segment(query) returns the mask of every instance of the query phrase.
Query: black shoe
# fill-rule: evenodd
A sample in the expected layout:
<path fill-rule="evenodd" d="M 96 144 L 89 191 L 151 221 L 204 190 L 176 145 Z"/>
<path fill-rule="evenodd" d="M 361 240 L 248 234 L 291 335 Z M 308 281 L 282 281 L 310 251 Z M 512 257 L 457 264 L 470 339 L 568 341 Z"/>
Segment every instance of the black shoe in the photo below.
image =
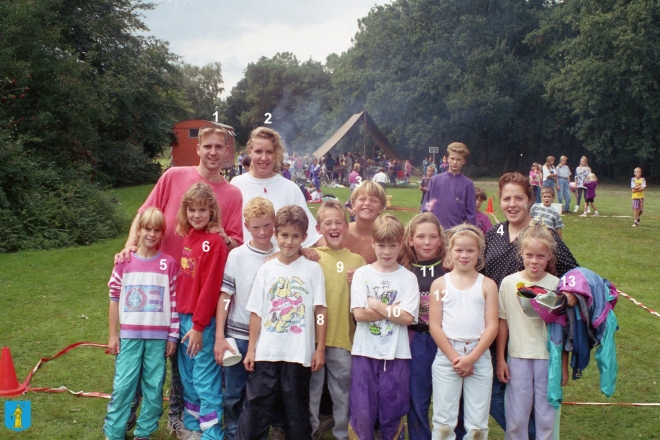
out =
<path fill-rule="evenodd" d="M 136 427 L 137 418 L 136 413 L 132 412 L 131 413 L 127 422 L 126 427 L 126 431 L 129 431 Z"/>

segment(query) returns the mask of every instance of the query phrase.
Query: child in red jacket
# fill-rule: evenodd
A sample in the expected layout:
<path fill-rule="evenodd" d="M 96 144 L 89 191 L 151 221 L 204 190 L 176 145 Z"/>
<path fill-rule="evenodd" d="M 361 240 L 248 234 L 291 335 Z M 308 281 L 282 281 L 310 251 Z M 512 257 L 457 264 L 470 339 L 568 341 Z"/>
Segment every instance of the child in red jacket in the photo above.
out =
<path fill-rule="evenodd" d="M 184 415 L 184 426 L 191 431 L 202 432 L 202 439 L 222 439 L 223 392 L 221 387 L 222 379 L 221 367 L 215 362 L 214 351 L 216 326 L 215 313 L 228 252 L 227 247 L 220 235 L 208 232 L 211 228 L 217 228 L 220 224 L 220 212 L 212 189 L 204 183 L 200 182 L 193 185 L 183 196 L 178 216 L 177 233 L 185 237 L 181 258 L 181 271 L 177 280 L 178 308 L 180 320 L 180 332 L 183 336 L 180 343 L 178 362 L 183 388 L 184 403 L 186 411 Z"/>

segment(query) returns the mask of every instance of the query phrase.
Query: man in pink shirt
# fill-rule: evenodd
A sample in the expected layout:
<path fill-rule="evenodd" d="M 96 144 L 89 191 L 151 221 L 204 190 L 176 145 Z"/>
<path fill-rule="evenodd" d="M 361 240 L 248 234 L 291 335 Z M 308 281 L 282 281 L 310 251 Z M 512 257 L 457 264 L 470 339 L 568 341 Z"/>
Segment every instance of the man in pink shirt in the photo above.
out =
<path fill-rule="evenodd" d="M 207 184 L 213 189 L 221 212 L 221 227 L 218 232 L 230 250 L 243 244 L 242 205 L 242 196 L 240 190 L 226 181 L 220 171 L 228 150 L 226 144 L 228 133 L 222 128 L 210 124 L 199 130 L 199 142 L 197 146 L 197 153 L 200 158 L 199 166 L 172 167 L 163 174 L 138 212 L 131 226 L 125 248 L 115 256 L 115 264 L 119 261 L 130 260 L 130 253 L 137 250 L 138 236 L 138 229 L 137 225 L 139 214 L 149 207 L 159 208 L 164 214 L 166 219 L 166 232 L 162 240 L 160 250 L 176 259 L 180 259 L 184 238 L 176 234 L 177 216 L 183 194 L 194 184 L 201 181 Z M 181 438 L 188 434 L 182 424 L 181 417 L 184 408 L 176 355 L 170 357 L 172 364 L 169 419 L 168 425 Z M 135 407 L 133 406 L 129 425 L 134 418 Z M 139 393 L 135 396 L 139 401 Z"/>

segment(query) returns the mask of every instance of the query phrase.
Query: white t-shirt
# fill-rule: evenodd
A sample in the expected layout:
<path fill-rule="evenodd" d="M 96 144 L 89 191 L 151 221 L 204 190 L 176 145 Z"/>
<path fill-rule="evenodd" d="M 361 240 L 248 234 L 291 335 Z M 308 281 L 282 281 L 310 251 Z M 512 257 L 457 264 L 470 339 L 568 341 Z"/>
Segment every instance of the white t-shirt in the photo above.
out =
<path fill-rule="evenodd" d="M 386 183 L 388 182 L 388 178 L 386 174 L 383 172 L 378 172 L 373 176 L 372 181 L 378 183 Z"/>
<path fill-rule="evenodd" d="M 549 175 L 552 174 L 556 174 L 556 171 L 554 166 L 551 166 L 543 165 L 542 169 L 543 175 L 543 181 L 547 180 Z"/>
<path fill-rule="evenodd" d="M 325 295 L 325 281 L 322 269 L 318 263 L 300 257 L 292 263 L 287 265 L 281 263 L 277 258 L 262 265 L 258 270 L 247 305 L 247 310 L 255 313 L 262 319 L 260 332 L 256 347 L 255 361 L 281 361 L 301 364 L 306 367 L 311 366 L 312 355 L 315 350 L 315 327 L 317 318 L 314 312 L 315 306 L 326 306 Z"/>
<path fill-rule="evenodd" d="M 226 336 L 245 340 L 249 340 L 249 329 L 250 313 L 246 308 L 256 275 L 260 267 L 265 263 L 267 258 L 276 252 L 275 247 L 266 252 L 250 247 L 249 242 L 232 250 L 229 254 L 225 267 L 221 291 L 232 296 L 228 311 Z"/>
<path fill-rule="evenodd" d="M 546 347 L 547 341 L 547 328 L 545 323 L 539 316 L 531 317 L 525 314 L 517 294 L 517 284 L 526 282 L 517 272 L 504 278 L 500 286 L 499 295 L 499 318 L 506 320 L 509 331 L 508 354 L 513 357 L 527 359 L 549 359 L 549 353 Z M 559 279 L 553 275 L 547 274 L 543 279 L 533 284 L 551 289 L 556 289 Z"/>
<path fill-rule="evenodd" d="M 303 247 L 308 247 L 316 243 L 322 237 L 316 230 L 316 221 L 314 216 L 310 212 L 305 199 L 299 187 L 291 181 L 278 174 L 268 179 L 259 179 L 252 177 L 248 172 L 232 179 L 230 183 L 240 189 L 243 199 L 243 210 L 251 198 L 259 196 L 266 198 L 272 203 L 276 212 L 281 208 L 288 205 L 297 205 L 304 209 L 307 215 L 309 221 L 307 238 L 303 243 Z M 243 224 L 243 234 L 244 242 L 248 242 L 251 238 L 251 234 Z M 272 242 L 274 246 L 278 246 L 274 236 Z"/>
<path fill-rule="evenodd" d="M 354 274 L 351 286 L 351 311 L 358 307 L 368 308 L 368 297 L 372 297 L 386 304 L 399 304 L 401 311 L 406 311 L 412 315 L 416 324 L 418 318 L 420 293 L 416 276 L 401 265 L 395 272 L 382 273 L 376 270 L 370 264 L 357 269 Z M 380 321 L 368 322 L 357 322 L 353 345 L 351 354 L 377 359 L 389 360 L 396 359 L 411 359 L 407 328 L 405 325 L 395 323 L 383 317 Z M 398 309 L 392 308 L 392 314 Z"/>

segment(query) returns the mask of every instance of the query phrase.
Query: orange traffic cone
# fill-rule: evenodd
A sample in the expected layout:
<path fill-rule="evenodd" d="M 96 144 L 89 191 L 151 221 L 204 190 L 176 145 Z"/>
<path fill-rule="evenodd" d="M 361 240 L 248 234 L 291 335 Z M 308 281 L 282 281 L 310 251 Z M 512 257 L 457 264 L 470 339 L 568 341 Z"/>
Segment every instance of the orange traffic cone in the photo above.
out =
<path fill-rule="evenodd" d="M 487 206 L 486 213 L 490 214 L 494 214 L 493 207 L 492 197 L 489 197 Z"/>
<path fill-rule="evenodd" d="M 0 359 L 0 396 L 12 397 L 20 395 L 24 393 L 26 388 L 24 384 L 19 384 L 10 351 L 9 347 L 2 347 L 2 355 Z"/>

